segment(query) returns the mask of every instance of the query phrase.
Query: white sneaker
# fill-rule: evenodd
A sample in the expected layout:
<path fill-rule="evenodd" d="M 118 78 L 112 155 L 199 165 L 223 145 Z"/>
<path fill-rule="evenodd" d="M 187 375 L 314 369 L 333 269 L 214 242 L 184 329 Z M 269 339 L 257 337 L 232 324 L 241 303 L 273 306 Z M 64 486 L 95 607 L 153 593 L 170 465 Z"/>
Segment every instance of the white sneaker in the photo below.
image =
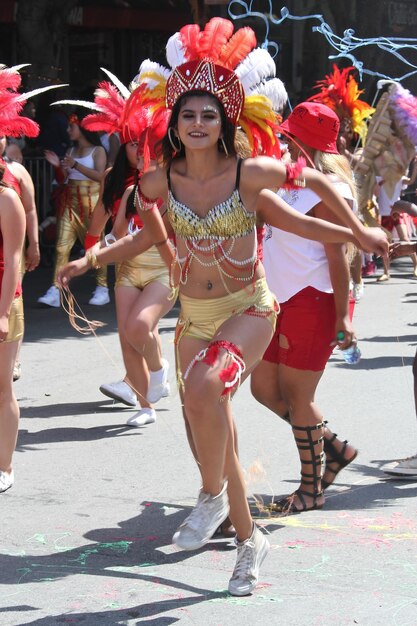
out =
<path fill-rule="evenodd" d="M 254 529 L 250 538 L 243 542 L 239 542 L 235 538 L 235 543 L 237 547 L 237 556 L 236 563 L 228 588 L 230 594 L 236 596 L 242 596 L 250 594 L 257 584 L 259 576 L 259 569 L 267 554 L 270 547 L 269 542 L 257 526 L 254 524 Z"/>
<path fill-rule="evenodd" d="M 102 384 L 99 389 L 104 395 L 124 404 L 130 407 L 136 407 L 137 403 L 137 399 L 136 395 L 131 387 L 123 380 L 120 381 L 106 384 Z"/>
<path fill-rule="evenodd" d="M 51 307 L 60 308 L 60 293 L 58 288 L 53 284 L 47 291 L 44 295 L 38 298 L 37 302 Z"/>
<path fill-rule="evenodd" d="M 154 409 L 150 408 L 142 408 L 136 413 L 127 420 L 126 425 L 133 427 L 139 427 L 156 422 L 156 413 Z"/>
<path fill-rule="evenodd" d="M 92 305 L 101 306 L 106 304 L 110 302 L 109 291 L 107 287 L 101 286 L 98 285 L 93 293 L 91 299 L 90 297 L 89 304 Z"/>
<path fill-rule="evenodd" d="M 353 283 L 352 294 L 355 301 L 356 302 L 358 302 L 362 297 L 364 293 L 364 283 L 362 282 L 360 283 Z"/>
<path fill-rule="evenodd" d="M 155 372 L 150 372 L 150 378 L 149 387 L 147 395 L 147 399 L 149 403 L 154 404 L 158 402 L 161 398 L 169 396 L 170 390 L 170 386 L 168 382 L 169 364 L 166 359 L 162 359 L 163 367 L 159 370 Z"/>
<path fill-rule="evenodd" d="M 391 475 L 401 478 L 417 479 L 417 453 L 416 455 L 391 463 L 385 465 L 381 468 L 385 473 Z"/>
<path fill-rule="evenodd" d="M 227 492 L 227 482 L 225 482 L 221 492 L 216 496 L 212 496 L 202 491 L 200 491 L 196 506 L 180 526 L 173 537 L 173 542 L 180 548 L 186 550 L 194 550 L 199 548 L 209 542 L 219 525 L 225 520 L 229 513 L 229 506 Z"/>
<path fill-rule="evenodd" d="M 7 491 L 13 485 L 14 481 L 14 474 L 13 470 L 9 473 L 10 472 L 5 472 L 0 470 L 0 493 Z"/>

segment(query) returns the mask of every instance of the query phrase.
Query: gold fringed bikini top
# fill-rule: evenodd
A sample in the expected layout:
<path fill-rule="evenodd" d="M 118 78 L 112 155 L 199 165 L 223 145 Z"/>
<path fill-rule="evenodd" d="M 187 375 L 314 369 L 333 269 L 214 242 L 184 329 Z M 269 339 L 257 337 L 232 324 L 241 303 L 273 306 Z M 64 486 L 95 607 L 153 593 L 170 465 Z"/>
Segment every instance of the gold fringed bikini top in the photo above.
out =
<path fill-rule="evenodd" d="M 205 217 L 198 216 L 194 211 L 174 197 L 171 187 L 170 170 L 167 170 L 168 188 L 168 203 L 167 210 L 169 219 L 176 235 L 181 238 L 196 240 L 207 239 L 224 239 L 242 237 L 247 235 L 254 231 L 256 223 L 256 214 L 247 211 L 241 199 L 239 192 L 240 173 L 242 160 L 238 159 L 235 188 L 229 198 L 211 208 Z"/>

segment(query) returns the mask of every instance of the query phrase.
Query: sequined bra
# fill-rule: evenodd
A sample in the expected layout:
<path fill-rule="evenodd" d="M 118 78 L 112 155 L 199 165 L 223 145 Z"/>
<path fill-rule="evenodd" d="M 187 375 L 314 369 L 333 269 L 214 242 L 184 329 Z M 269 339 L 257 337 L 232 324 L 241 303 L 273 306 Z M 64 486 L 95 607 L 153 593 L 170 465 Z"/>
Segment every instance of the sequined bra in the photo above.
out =
<path fill-rule="evenodd" d="M 255 230 L 256 214 L 247 211 L 240 197 L 239 191 L 240 173 L 242 160 L 238 159 L 235 187 L 229 198 L 210 209 L 205 217 L 198 216 L 194 211 L 174 197 L 171 186 L 170 169 L 167 170 L 168 190 L 168 217 L 176 235 L 181 238 L 194 240 L 209 239 L 226 239 L 246 236 Z"/>

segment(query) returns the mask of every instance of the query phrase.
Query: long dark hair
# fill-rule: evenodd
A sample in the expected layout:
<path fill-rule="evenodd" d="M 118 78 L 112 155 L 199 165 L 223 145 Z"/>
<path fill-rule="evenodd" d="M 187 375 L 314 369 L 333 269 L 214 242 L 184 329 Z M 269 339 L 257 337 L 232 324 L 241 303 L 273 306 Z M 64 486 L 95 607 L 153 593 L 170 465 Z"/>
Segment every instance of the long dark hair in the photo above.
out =
<path fill-rule="evenodd" d="M 221 120 L 221 127 L 223 140 L 227 150 L 228 155 L 232 156 L 236 156 L 235 139 L 236 127 L 226 116 L 223 106 L 219 100 L 211 94 L 205 91 L 199 90 L 185 93 L 178 99 L 173 108 L 168 126 L 167 133 L 160 143 L 163 162 L 165 167 L 169 167 L 174 159 L 184 157 L 185 155 L 185 148 L 181 144 L 181 149 L 173 156 L 173 148 L 170 142 L 168 132 L 174 133 L 169 128 L 175 129 L 177 125 L 180 111 L 183 104 L 191 97 L 205 97 L 209 96 L 216 104 L 220 112 Z M 218 144 L 220 152 L 224 153 L 223 142 L 219 140 Z"/>
<path fill-rule="evenodd" d="M 106 176 L 104 182 L 102 198 L 103 204 L 106 212 L 111 213 L 113 204 L 115 200 L 123 195 L 125 188 L 125 181 L 127 173 L 131 167 L 127 157 L 126 144 L 121 144 L 116 156 L 113 166 Z"/>
<path fill-rule="evenodd" d="M 84 128 L 80 123 L 79 128 L 80 132 L 88 142 L 95 146 L 102 146 L 99 134 L 96 132 L 90 131 Z M 76 110 L 73 114 L 77 116 L 79 122 L 81 122 L 83 118 L 87 116 L 88 112 Z M 78 142 L 74 142 L 75 145 Z M 68 120 L 71 122 L 71 119 Z"/>

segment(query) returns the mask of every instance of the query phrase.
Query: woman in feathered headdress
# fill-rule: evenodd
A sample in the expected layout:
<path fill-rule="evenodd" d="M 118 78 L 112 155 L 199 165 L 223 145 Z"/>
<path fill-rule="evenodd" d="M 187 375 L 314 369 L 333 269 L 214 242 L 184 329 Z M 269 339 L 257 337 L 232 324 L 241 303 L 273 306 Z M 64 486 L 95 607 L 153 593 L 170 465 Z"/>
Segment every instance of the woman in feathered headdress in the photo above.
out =
<path fill-rule="evenodd" d="M 167 133 L 162 142 L 163 165 L 144 174 L 135 200 L 146 225 L 138 235 L 68 266 L 61 272 L 61 283 L 65 286 L 70 277 L 84 272 L 89 266 L 115 261 L 137 253 L 156 241 L 162 256 L 172 268 L 172 282 L 179 287 L 181 311 L 176 334 L 177 366 L 190 438 L 202 475 L 202 488 L 196 506 L 174 535 L 173 540 L 182 549 L 193 550 L 205 545 L 229 512 L 237 533 L 237 562 L 228 586 L 230 594 L 239 596 L 251 593 L 258 580 L 260 566 L 268 551 L 268 541 L 252 521 L 245 494 L 244 480 L 235 449 L 231 399 L 241 380 L 258 362 L 271 338 L 275 324 L 277 305 L 265 282 L 263 269 L 256 252 L 256 211 L 260 212 L 264 221 L 304 236 L 331 241 L 353 240 L 352 231 L 300 215 L 283 204 L 270 189 L 285 185 L 307 185 L 319 193 L 352 227 L 363 245 L 386 250 L 384 236 L 373 231 L 370 238 L 340 197 L 332 189 L 323 175 L 299 164 L 287 168 L 276 159 L 265 157 L 238 159 L 234 142 L 237 125 L 245 130 L 255 155 L 261 152 L 272 154 L 276 151 L 275 119 L 269 99 L 257 93 L 257 86 L 274 73 L 274 63 L 267 51 L 256 47 L 254 31 L 246 27 L 235 32 L 229 20 L 214 17 L 201 32 L 197 25 L 189 25 L 171 38 L 166 51 L 171 70 L 149 63 L 142 65 L 141 80 L 148 82 L 149 100 L 153 100 L 155 108 L 167 106 L 171 112 Z M 155 206 L 155 198 L 164 199 L 167 209 L 163 222 Z M 171 232 L 176 236 L 176 254 L 167 240 Z"/>
<path fill-rule="evenodd" d="M 103 245 L 108 245 L 127 234 L 129 228 L 137 229 L 143 226 L 131 199 L 143 169 L 157 159 L 156 146 L 166 132 L 168 112 L 162 109 L 154 113 L 142 103 L 143 86 L 132 84 L 132 91 L 123 85 L 116 76 L 107 70 L 103 70 L 112 81 L 101 81 L 95 93 L 94 102 L 65 100 L 58 103 L 82 106 L 94 110 L 82 120 L 82 127 L 91 132 L 105 132 L 111 135 L 117 134 L 120 140 L 120 146 L 113 166 L 106 171 L 101 186 L 100 196 L 92 215 L 84 245 L 87 251 L 98 243 L 109 219 L 112 223 L 112 231 L 103 239 Z M 159 319 L 171 309 L 174 303 L 170 298 L 169 273 L 156 248 L 152 248 L 143 254 L 119 264 L 116 269 L 115 296 L 119 334 L 126 374 L 123 380 L 102 384 L 100 390 L 106 395 L 129 406 L 140 404 L 140 410 L 128 419 L 128 426 L 141 426 L 155 421 L 157 415 L 151 405 L 169 393 L 168 364 L 162 355 L 157 326 Z M 134 104 L 134 110 L 128 114 Z"/>
<path fill-rule="evenodd" d="M 55 168 L 57 180 L 63 185 L 57 212 L 57 233 L 55 249 L 55 261 L 52 284 L 44 295 L 38 298 L 38 303 L 57 308 L 60 306 L 60 296 L 56 279 L 58 271 L 68 262 L 72 248 L 77 241 L 84 243 L 89 224 L 94 207 L 99 198 L 100 184 L 104 174 L 106 163 L 106 153 L 96 132 L 88 131 L 82 124 L 82 114 L 73 113 L 68 119 L 68 135 L 73 145 L 67 152 L 61 162 L 56 152 L 45 150 L 45 159 Z M 107 284 L 107 272 L 104 268 L 96 272 L 96 287 L 89 304 L 102 305 L 110 301 Z"/>

